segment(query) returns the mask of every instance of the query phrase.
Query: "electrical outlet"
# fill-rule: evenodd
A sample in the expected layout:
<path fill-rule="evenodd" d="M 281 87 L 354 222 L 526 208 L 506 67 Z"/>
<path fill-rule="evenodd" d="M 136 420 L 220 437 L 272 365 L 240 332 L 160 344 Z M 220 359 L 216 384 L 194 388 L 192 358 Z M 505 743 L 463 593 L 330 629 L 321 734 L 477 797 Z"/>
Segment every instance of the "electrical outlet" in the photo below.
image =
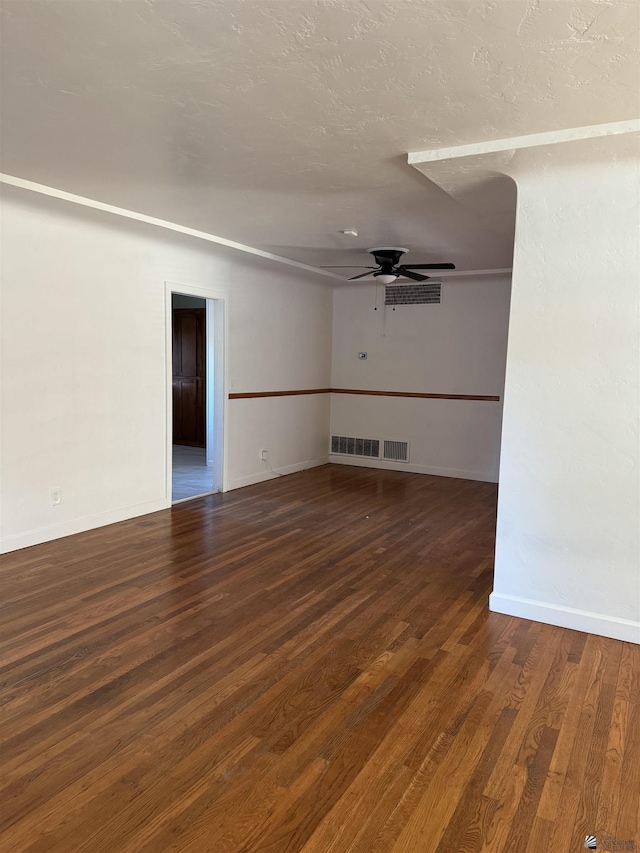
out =
<path fill-rule="evenodd" d="M 267 451 L 266 449 L 262 449 L 260 452 L 260 459 L 264 461 L 268 460 L 267 459 Z"/>
<path fill-rule="evenodd" d="M 51 505 L 54 506 L 61 504 L 62 500 L 62 490 L 59 486 L 51 489 L 50 493 Z"/>

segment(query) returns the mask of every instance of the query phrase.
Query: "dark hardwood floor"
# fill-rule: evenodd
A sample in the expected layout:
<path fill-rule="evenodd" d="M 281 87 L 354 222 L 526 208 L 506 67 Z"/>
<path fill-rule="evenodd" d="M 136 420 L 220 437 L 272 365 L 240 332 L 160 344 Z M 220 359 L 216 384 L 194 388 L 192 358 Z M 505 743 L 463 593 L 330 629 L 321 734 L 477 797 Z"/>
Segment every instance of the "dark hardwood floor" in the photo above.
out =
<path fill-rule="evenodd" d="M 327 466 L 226 494 L 198 500 L 160 513 L 10 554 L 2 558 L 2 773 L 0 850 L 18 853 L 184 852 L 437 853 L 569 853 L 583 849 L 585 835 L 605 830 L 640 847 L 640 647 L 487 612 L 492 577 L 496 491 L 492 484 L 338 466 Z"/>

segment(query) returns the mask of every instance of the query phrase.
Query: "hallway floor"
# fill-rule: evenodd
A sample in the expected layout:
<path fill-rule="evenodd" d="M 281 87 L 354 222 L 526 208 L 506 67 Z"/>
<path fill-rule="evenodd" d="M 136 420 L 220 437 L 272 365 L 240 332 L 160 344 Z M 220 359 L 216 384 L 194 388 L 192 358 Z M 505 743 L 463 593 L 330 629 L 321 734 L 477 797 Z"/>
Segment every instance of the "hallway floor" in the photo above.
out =
<path fill-rule="evenodd" d="M 206 465 L 206 448 L 177 445 L 173 445 L 173 466 L 172 489 L 172 500 L 176 501 L 212 492 L 212 479 L 213 473 L 212 468 Z"/>

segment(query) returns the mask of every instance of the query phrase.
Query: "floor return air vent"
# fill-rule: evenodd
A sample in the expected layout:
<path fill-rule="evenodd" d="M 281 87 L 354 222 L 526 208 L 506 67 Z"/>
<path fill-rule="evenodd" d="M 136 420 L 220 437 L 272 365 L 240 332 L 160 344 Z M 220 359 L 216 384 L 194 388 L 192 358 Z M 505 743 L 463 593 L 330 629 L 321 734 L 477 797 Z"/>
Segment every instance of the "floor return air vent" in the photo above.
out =
<path fill-rule="evenodd" d="M 380 452 L 380 441 L 376 439 L 370 439 L 332 435 L 331 440 L 331 453 L 358 456 L 372 458 L 379 458 Z"/>
<path fill-rule="evenodd" d="M 377 459 L 381 458 L 388 461 L 409 462 L 409 443 L 405 441 L 387 440 L 331 435 L 331 454 L 356 456 Z M 382 457 L 380 453 L 381 446 L 383 451 Z"/>
<path fill-rule="evenodd" d="M 409 458 L 409 446 L 407 441 L 400 441 L 384 440 L 384 451 L 383 458 L 387 460 L 407 462 Z"/>

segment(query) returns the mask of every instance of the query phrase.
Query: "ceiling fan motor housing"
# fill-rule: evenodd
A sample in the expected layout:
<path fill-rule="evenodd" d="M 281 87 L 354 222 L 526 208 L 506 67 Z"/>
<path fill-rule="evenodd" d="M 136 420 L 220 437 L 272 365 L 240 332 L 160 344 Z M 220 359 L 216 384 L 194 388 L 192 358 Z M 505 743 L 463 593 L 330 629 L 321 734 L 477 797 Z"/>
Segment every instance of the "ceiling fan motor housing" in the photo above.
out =
<path fill-rule="evenodd" d="M 374 258 L 379 266 L 382 267 L 382 272 L 390 271 L 393 267 L 397 266 L 403 254 L 407 253 L 408 249 L 397 247 L 380 247 L 367 250 Z"/>

